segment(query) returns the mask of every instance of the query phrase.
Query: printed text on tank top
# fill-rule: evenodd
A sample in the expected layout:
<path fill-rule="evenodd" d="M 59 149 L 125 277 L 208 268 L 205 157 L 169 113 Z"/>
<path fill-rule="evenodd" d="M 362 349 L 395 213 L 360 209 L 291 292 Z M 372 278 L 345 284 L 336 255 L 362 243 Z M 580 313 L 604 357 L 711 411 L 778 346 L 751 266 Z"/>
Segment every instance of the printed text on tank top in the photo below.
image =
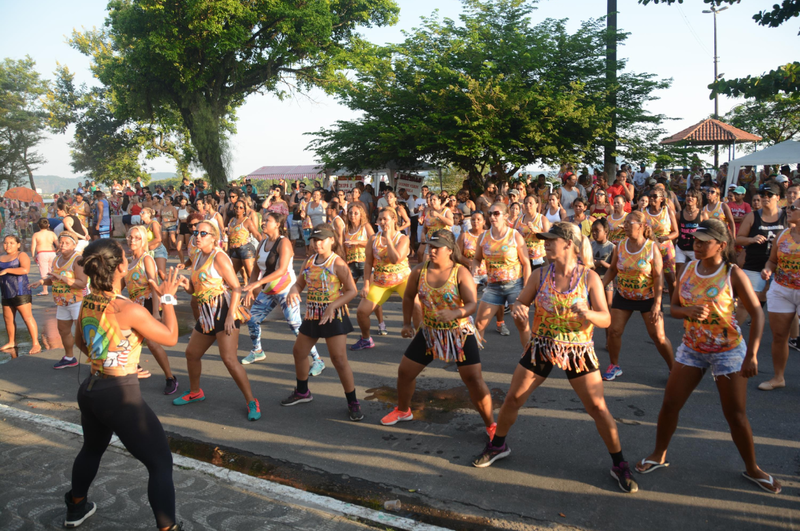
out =
<path fill-rule="evenodd" d="M 467 231 L 462 234 L 464 235 L 463 244 L 464 251 L 463 252 L 464 257 L 469 260 L 473 260 L 475 256 L 480 234 L 476 235 L 469 231 Z M 475 276 L 483 276 L 487 274 L 486 269 L 485 260 L 480 262 L 480 264 L 475 272 Z"/>
<path fill-rule="evenodd" d="M 346 263 L 363 263 L 366 259 L 366 250 L 365 245 L 345 245 Z M 354 241 L 366 243 L 368 240 L 368 234 L 365 224 L 354 232 L 346 231 L 346 241 Z"/>
<path fill-rule="evenodd" d="M 753 212 L 753 221 L 749 232 L 748 237 L 752 238 L 759 235 L 763 236 L 767 240 L 763 243 L 752 243 L 745 246 L 745 259 L 742 269 L 747 270 L 760 272 L 764 267 L 769 258 L 773 242 L 782 231 L 787 228 L 786 215 L 785 211 L 781 210 L 777 211 L 777 218 L 773 221 L 767 221 L 763 219 L 763 210 L 760 209 Z"/>
<path fill-rule="evenodd" d="M 693 247 L 694 239 L 693 235 L 699 226 L 701 213 L 699 209 L 695 209 L 693 217 L 691 213 L 687 214 L 687 209 L 682 209 L 681 211 L 679 223 L 679 236 L 677 242 L 678 247 L 684 251 L 693 251 Z"/>
<path fill-rule="evenodd" d="M 800 242 L 797 241 L 800 237 L 792 233 L 792 229 L 785 229 L 778 237 L 776 241 L 778 256 L 778 262 L 775 271 L 775 282 L 784 287 L 795 290 L 800 290 Z"/>
<path fill-rule="evenodd" d="M 407 279 L 410 273 L 410 269 L 407 256 L 402 258 L 400 262 L 396 263 L 392 263 L 388 261 L 388 244 L 385 236 L 381 233 L 377 233 L 373 239 L 373 252 L 372 281 L 376 286 L 383 287 L 393 287 L 399 285 Z M 392 240 L 394 245 L 397 246 L 403 234 L 397 232 Z"/>
<path fill-rule="evenodd" d="M 464 306 L 460 293 L 458 283 L 458 272 L 461 266 L 457 264 L 452 265 L 448 276 L 440 286 L 434 287 L 428 282 L 429 268 L 430 262 L 426 261 L 420 274 L 418 291 L 419 299 L 423 309 L 422 333 L 426 341 L 426 354 L 445 361 L 464 361 L 465 357 L 463 346 L 467 336 L 476 333 L 471 317 L 458 318 L 452 321 L 440 321 L 437 316 L 437 312 L 441 310 L 454 310 Z"/>
<path fill-rule="evenodd" d="M 527 215 L 522 215 L 517 222 L 515 228 L 523 237 L 529 252 L 529 258 L 534 261 L 542 259 L 545 255 L 544 246 L 544 240 L 540 240 L 536 237 L 536 233 L 543 232 L 543 215 L 536 213 L 533 217 L 533 219 L 529 219 Z M 533 225 L 532 230 L 529 223 Z"/>
<path fill-rule="evenodd" d="M 595 367 L 599 364 L 594 350 L 593 335 L 594 325 L 586 319 L 581 318 L 572 310 L 575 304 L 582 301 L 591 307 L 588 284 L 589 269 L 577 264 L 570 275 L 569 289 L 562 292 L 556 288 L 555 267 L 552 263 L 548 269 L 540 269 L 541 281 L 533 306 L 534 310 L 533 323 L 531 329 L 531 350 L 533 355 L 537 355 L 565 370 L 573 369 L 578 372 L 588 371 L 587 356 Z"/>
<path fill-rule="evenodd" d="M 342 295 L 342 284 L 334 268 L 337 255 L 332 253 L 321 263 L 317 263 L 319 254 L 315 254 L 305 262 L 302 273 L 307 287 L 307 299 L 305 319 L 314 320 L 319 320 L 328 306 Z M 346 304 L 336 310 L 335 318 L 343 321 L 343 316 L 349 313 Z"/>
<path fill-rule="evenodd" d="M 716 270 L 705 275 L 700 272 L 700 261 L 690 261 L 679 282 L 679 292 L 680 302 L 683 307 L 698 306 L 706 306 L 711 313 L 702 321 L 687 317 L 684 321 L 685 333 L 683 337 L 684 344 L 693 350 L 703 353 L 714 353 L 728 351 L 738 346 L 742 340 L 741 333 L 736 319 L 735 296 L 730 279 L 730 271 L 733 266 L 721 263 Z"/>
<path fill-rule="evenodd" d="M 106 294 L 93 292 L 84 299 L 78 319 L 80 332 L 83 336 L 88 352 L 92 373 L 99 372 L 110 375 L 119 376 L 136 373 L 139 361 L 143 339 L 136 331 L 131 329 L 122 330 L 116 318 L 115 300 L 128 300 L 119 295 L 109 298 Z"/>
<path fill-rule="evenodd" d="M 481 236 L 480 245 L 487 268 L 488 282 L 493 283 L 502 283 L 513 282 L 521 278 L 522 269 L 519 259 L 516 243 L 516 231 L 506 227 L 503 235 L 496 239 L 492 233 L 494 229 L 489 229 Z"/>
<path fill-rule="evenodd" d="M 654 282 L 652 269 L 654 241 L 647 239 L 637 251 L 630 251 L 631 244 L 635 247 L 636 243 L 627 238 L 619 244 L 618 249 L 617 267 L 618 271 L 616 286 L 620 295 L 629 300 L 646 300 L 654 298 Z"/>
<path fill-rule="evenodd" d="M 86 293 L 86 289 L 70 287 L 61 280 L 52 280 L 52 290 L 54 301 L 57 306 L 67 306 L 82 301 Z M 53 263 L 51 274 L 54 276 L 61 276 L 74 279 L 75 277 L 73 270 L 75 261 L 80 254 L 74 251 L 65 261 L 60 254 Z"/>

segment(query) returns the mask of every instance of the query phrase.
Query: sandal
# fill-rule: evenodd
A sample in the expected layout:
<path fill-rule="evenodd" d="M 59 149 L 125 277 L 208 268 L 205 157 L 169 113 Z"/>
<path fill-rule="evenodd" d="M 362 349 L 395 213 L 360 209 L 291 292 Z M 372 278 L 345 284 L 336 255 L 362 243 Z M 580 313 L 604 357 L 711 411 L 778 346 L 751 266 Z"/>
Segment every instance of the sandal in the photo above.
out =
<path fill-rule="evenodd" d="M 758 385 L 758 389 L 764 391 L 771 391 L 777 389 L 786 387 L 785 386 L 785 382 L 782 384 L 774 384 L 769 381 L 765 381 Z"/>
<path fill-rule="evenodd" d="M 145 379 L 151 377 L 152 375 L 149 370 L 144 369 L 140 366 L 137 366 L 137 374 L 139 379 Z"/>
<path fill-rule="evenodd" d="M 746 471 L 742 473 L 743 477 L 749 480 L 759 486 L 763 490 L 772 494 L 780 494 L 782 490 L 782 486 L 779 482 L 775 481 L 774 477 L 768 474 L 768 479 L 760 479 L 749 476 Z"/>
<path fill-rule="evenodd" d="M 670 463 L 667 461 L 661 463 L 643 458 L 640 462 L 636 464 L 635 468 L 638 473 L 643 474 L 647 474 L 652 472 L 660 468 L 665 468 L 670 466 Z M 647 466 L 646 470 L 639 467 L 644 467 Z"/>

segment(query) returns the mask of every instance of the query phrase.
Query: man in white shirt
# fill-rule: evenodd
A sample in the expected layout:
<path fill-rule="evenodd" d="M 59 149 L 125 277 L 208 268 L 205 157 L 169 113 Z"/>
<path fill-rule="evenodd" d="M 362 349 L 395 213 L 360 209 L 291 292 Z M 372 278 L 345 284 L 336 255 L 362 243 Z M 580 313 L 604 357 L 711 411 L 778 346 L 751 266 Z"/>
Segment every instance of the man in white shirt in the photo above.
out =
<path fill-rule="evenodd" d="M 650 176 L 650 175 L 646 170 L 646 165 L 642 164 L 639 171 L 634 173 L 633 180 L 635 188 L 639 194 L 643 190 Z"/>
<path fill-rule="evenodd" d="M 386 198 L 386 194 L 390 191 L 393 191 L 392 187 L 388 186 L 386 186 L 383 191 L 382 196 L 378 199 L 377 203 L 377 207 L 379 210 L 383 208 L 388 207 L 388 202 Z"/>

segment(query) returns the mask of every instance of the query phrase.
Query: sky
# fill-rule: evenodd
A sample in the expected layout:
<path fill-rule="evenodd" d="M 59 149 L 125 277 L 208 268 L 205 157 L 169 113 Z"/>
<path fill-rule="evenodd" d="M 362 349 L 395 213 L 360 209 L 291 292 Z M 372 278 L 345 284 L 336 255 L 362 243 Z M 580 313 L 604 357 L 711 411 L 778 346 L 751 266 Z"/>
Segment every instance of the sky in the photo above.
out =
<path fill-rule="evenodd" d="M 672 88 L 656 94 L 661 98 L 649 105 L 649 111 L 676 118 L 665 125 L 670 135 L 698 122 L 714 112 L 707 85 L 713 80 L 713 15 L 701 13 L 709 6 L 700 0 L 684 0 L 684 4 L 640 6 L 636 0 L 618 0 L 618 27 L 631 35 L 617 55 L 628 60 L 627 68 L 632 71 L 653 73 L 662 78 L 673 78 Z M 335 121 L 355 118 L 353 112 L 322 92 L 314 91 L 308 95 L 282 101 L 270 95 L 252 95 L 238 111 L 237 133 L 232 139 L 231 177 L 249 173 L 264 165 L 294 165 L 315 163 L 314 154 L 306 149 L 310 138 L 304 134 L 331 126 Z M 77 83 L 94 84 L 87 58 L 71 48 L 66 41 L 74 30 L 104 26 L 107 0 L 39 0 L 35 2 L 0 0 L 0 13 L 4 23 L 0 38 L 1 57 L 19 59 L 30 54 L 43 77 L 52 79 L 57 63 L 68 66 L 75 74 Z M 756 25 L 751 16 L 758 11 L 770 8 L 775 0 L 753 0 L 731 7 L 718 15 L 719 72 L 729 78 L 758 74 L 797 59 L 798 41 L 797 18 L 779 28 L 766 28 Z M 397 0 L 400 10 L 399 24 L 386 28 L 366 28 L 360 32 L 374 43 L 400 42 L 403 38 L 402 30 L 409 30 L 419 25 L 420 17 L 431 15 L 435 8 L 442 17 L 458 19 L 462 3 L 455 0 Z M 534 23 L 547 18 L 569 19 L 568 29 L 575 31 L 582 20 L 603 17 L 607 3 L 602 0 L 541 0 L 531 18 Z M 73 177 L 68 143 L 73 131 L 63 135 L 51 135 L 39 147 L 47 160 L 35 174 Z M 166 158 L 148 162 L 149 171 L 172 172 L 175 166 Z M 719 103 L 720 115 L 724 114 L 740 101 L 721 96 Z"/>

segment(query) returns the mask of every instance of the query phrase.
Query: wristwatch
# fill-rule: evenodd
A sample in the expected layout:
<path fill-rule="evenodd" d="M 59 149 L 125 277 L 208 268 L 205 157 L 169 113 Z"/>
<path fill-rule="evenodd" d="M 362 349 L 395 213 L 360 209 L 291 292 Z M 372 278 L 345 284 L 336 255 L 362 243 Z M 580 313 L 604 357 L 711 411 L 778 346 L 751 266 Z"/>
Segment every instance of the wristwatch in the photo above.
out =
<path fill-rule="evenodd" d="M 161 304 L 172 305 L 177 305 L 177 299 L 172 295 L 170 294 L 166 294 L 161 296 L 160 301 Z"/>

